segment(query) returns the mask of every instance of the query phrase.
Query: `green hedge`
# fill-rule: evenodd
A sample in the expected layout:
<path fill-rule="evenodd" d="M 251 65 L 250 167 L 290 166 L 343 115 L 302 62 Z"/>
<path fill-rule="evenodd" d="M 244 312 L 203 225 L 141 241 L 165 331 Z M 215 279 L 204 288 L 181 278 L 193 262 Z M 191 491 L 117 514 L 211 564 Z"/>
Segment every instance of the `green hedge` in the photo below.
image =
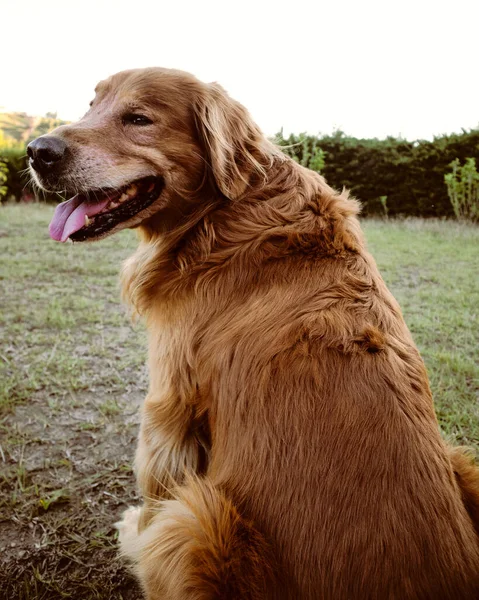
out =
<path fill-rule="evenodd" d="M 26 147 L 22 144 L 17 144 L 3 147 L 0 144 L 0 204 L 3 202 L 25 202 L 34 201 L 36 193 L 31 183 L 31 177 L 28 166 L 28 158 L 26 154 Z M 39 199 L 46 202 L 58 203 L 59 199 L 57 195 L 40 192 Z"/>
<path fill-rule="evenodd" d="M 339 131 L 329 136 L 292 135 L 285 139 L 281 133 L 276 136 L 276 141 L 283 146 L 288 146 L 285 151 L 301 163 L 314 168 L 320 168 L 328 183 L 338 189 L 347 188 L 363 203 L 363 215 L 384 214 L 386 205 L 389 216 L 405 215 L 429 217 L 455 217 L 443 176 L 451 170 L 450 164 L 457 158 L 462 165 L 468 158 L 475 158 L 479 164 L 479 128 L 459 134 L 438 137 L 431 141 L 410 142 L 402 139 L 389 138 L 385 140 L 352 138 Z M 28 199 L 33 192 L 28 183 L 27 160 L 25 146 L 21 145 L 0 148 L 0 201 Z M 57 202 L 57 197 L 50 200 Z"/>
<path fill-rule="evenodd" d="M 17 201 L 31 196 L 33 192 L 29 184 L 29 175 L 27 171 L 27 162 L 26 149 L 23 144 L 11 144 L 8 146 L 0 146 L 0 202 L 9 201 Z"/>
<path fill-rule="evenodd" d="M 429 217 L 454 217 L 454 212 L 448 197 L 444 176 L 450 169 L 450 165 L 457 157 L 462 164 L 470 157 L 479 159 L 479 129 L 459 134 L 438 137 L 431 141 L 421 141 L 411 142 L 401 139 L 389 138 L 385 140 L 352 138 L 341 132 L 328 136 L 317 136 L 294 135 L 284 138 L 281 133 L 276 136 L 276 141 L 282 145 L 293 146 L 284 150 L 301 162 L 303 148 L 306 140 L 311 148 L 319 146 L 324 153 L 325 165 L 321 171 L 330 185 L 338 189 L 348 188 L 363 204 L 363 214 L 385 214 L 381 198 L 385 197 L 389 216 L 406 215 Z"/>

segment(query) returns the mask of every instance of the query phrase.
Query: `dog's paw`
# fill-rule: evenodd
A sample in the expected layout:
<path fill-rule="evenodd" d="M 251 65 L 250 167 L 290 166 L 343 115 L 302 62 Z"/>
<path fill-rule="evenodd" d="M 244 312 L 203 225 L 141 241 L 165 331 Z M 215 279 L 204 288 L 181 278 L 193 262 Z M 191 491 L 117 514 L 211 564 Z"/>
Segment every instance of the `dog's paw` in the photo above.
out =
<path fill-rule="evenodd" d="M 141 507 L 130 507 L 123 513 L 123 517 L 121 521 L 115 523 L 115 527 L 118 529 L 119 535 L 118 537 L 122 553 L 128 556 L 135 554 L 136 541 L 139 535 L 138 526 L 142 508 Z"/>

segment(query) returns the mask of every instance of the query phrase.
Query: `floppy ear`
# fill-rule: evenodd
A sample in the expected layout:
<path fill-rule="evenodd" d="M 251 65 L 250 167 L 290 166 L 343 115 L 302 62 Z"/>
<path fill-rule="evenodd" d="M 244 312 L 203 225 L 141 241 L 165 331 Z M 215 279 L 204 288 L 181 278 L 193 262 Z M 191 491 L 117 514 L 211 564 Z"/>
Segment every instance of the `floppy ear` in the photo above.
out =
<path fill-rule="evenodd" d="M 195 106 L 195 116 L 200 137 L 206 152 L 206 157 L 217 185 L 221 192 L 229 199 L 236 199 L 245 193 L 255 175 L 265 178 L 267 169 L 271 164 L 275 153 L 274 147 L 264 136 L 247 111 L 241 104 L 230 98 L 222 87 L 215 83 L 204 86 Z"/>

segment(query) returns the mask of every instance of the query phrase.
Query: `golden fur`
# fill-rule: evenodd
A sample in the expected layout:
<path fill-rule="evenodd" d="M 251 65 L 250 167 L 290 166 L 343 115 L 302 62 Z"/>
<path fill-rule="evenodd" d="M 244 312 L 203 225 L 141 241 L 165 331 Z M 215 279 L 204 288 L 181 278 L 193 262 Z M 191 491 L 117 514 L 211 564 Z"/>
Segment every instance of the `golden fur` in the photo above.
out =
<path fill-rule="evenodd" d="M 55 132 L 75 146 L 78 158 L 71 168 L 77 182 L 87 168 L 89 185 L 98 187 L 156 173 L 165 178 L 165 191 L 152 207 L 125 224 L 138 227 L 142 243 L 124 268 L 123 294 L 145 318 L 150 332 L 150 388 L 144 406 L 135 468 L 145 505 L 128 511 L 119 527 L 122 552 L 131 559 L 149 600 L 276 599 L 303 600 L 479 599 L 479 470 L 461 449 L 449 449 L 440 437 L 425 368 L 398 307 L 366 249 L 357 219 L 358 203 L 328 186 L 322 177 L 287 158 L 264 137 L 245 109 L 215 84 L 205 85 L 186 73 L 157 69 L 121 72 L 99 86 L 91 111 L 78 123 Z M 155 124 L 124 133 L 117 116 L 125 106 L 140 106 Z"/>

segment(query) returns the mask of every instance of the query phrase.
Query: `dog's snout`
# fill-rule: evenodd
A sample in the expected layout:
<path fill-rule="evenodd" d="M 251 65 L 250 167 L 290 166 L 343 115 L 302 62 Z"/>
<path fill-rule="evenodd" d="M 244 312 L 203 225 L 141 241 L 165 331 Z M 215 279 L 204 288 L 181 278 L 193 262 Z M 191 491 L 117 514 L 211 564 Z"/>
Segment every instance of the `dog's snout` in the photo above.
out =
<path fill-rule="evenodd" d="M 27 154 L 30 160 L 31 165 L 38 173 L 44 173 L 58 166 L 64 158 L 67 150 L 67 144 L 61 138 L 54 136 L 43 136 L 36 139 L 29 144 L 27 148 Z"/>

